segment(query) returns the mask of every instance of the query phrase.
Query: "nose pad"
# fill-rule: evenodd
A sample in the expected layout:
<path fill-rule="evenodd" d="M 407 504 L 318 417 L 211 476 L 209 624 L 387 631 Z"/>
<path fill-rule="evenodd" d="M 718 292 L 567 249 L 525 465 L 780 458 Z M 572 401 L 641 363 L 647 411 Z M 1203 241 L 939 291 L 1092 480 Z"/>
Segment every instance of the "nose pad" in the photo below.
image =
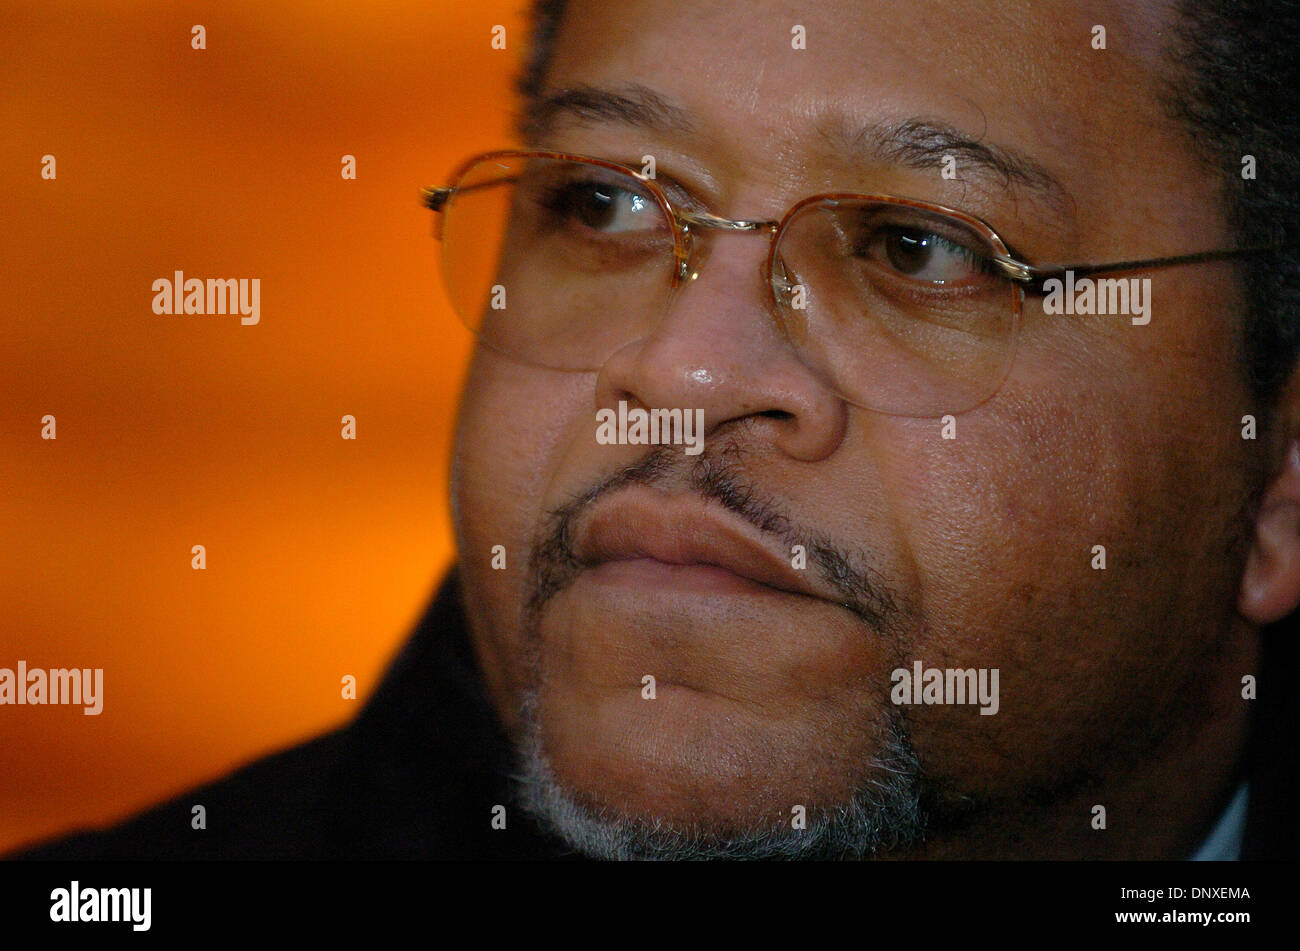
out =
<path fill-rule="evenodd" d="M 682 286 L 697 278 L 704 257 L 700 245 L 695 239 L 695 235 L 688 224 L 680 222 L 679 239 L 680 255 L 677 259 L 677 265 L 673 285 L 674 291 L 680 290 Z"/>
<path fill-rule="evenodd" d="M 698 274 L 698 270 L 692 268 L 692 254 L 688 251 L 685 255 L 677 258 L 677 267 L 675 272 L 674 289 L 692 279 Z"/>
<path fill-rule="evenodd" d="M 710 241 L 701 240 L 701 236 L 687 225 L 683 229 L 683 242 L 686 253 L 680 272 L 682 284 L 686 284 L 697 279 L 703 268 L 709 256 Z"/>
<path fill-rule="evenodd" d="M 774 315 L 788 340 L 797 346 L 805 340 L 807 331 L 806 314 L 807 293 L 805 288 L 801 288 L 797 281 L 792 281 L 783 259 L 777 253 L 762 264 L 761 271 L 772 292 Z"/>

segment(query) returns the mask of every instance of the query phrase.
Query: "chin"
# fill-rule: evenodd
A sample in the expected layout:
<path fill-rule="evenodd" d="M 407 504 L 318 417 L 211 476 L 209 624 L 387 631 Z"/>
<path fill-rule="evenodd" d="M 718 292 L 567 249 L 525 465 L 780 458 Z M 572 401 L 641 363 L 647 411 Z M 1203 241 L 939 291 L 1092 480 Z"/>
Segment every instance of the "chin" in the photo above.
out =
<path fill-rule="evenodd" d="M 581 852 L 601 858 L 863 858 L 904 847 L 921 839 L 925 827 L 914 751 L 887 719 L 873 755 L 829 755 L 810 730 L 770 723 L 727 698 L 669 684 L 660 686 L 652 702 L 633 689 L 604 691 L 594 703 L 583 702 L 561 684 L 531 693 L 526 706 L 520 777 L 523 805 L 547 828 Z"/>
<path fill-rule="evenodd" d="M 522 746 L 518 782 L 521 803 L 542 827 L 588 857 L 617 860 L 778 859 L 858 859 L 899 856 L 924 841 L 927 824 L 914 754 L 903 744 L 889 754 L 893 758 L 879 775 L 840 802 L 808 808 L 802 816 L 774 808 L 736 809 L 737 804 L 754 800 L 754 788 L 740 788 L 732 801 L 686 799 L 663 788 L 675 786 L 673 779 L 639 770 L 620 777 L 609 788 L 595 789 L 588 785 L 592 776 L 589 763 L 576 763 L 558 768 L 547 754 L 540 725 L 534 721 Z M 634 791 L 620 799 L 610 798 L 614 790 Z M 779 793 L 764 798 L 787 800 Z"/>
<path fill-rule="evenodd" d="M 741 827 L 780 819 L 788 810 L 783 801 L 793 794 L 809 799 L 812 791 L 790 774 L 790 766 L 775 751 L 800 747 L 781 723 L 771 725 L 742 704 L 708 692 L 669 683 L 659 683 L 653 700 L 646 699 L 641 688 L 604 690 L 594 694 L 563 690 L 544 693 L 539 708 L 539 740 L 556 777 L 587 809 L 687 826 L 703 823 Z"/>

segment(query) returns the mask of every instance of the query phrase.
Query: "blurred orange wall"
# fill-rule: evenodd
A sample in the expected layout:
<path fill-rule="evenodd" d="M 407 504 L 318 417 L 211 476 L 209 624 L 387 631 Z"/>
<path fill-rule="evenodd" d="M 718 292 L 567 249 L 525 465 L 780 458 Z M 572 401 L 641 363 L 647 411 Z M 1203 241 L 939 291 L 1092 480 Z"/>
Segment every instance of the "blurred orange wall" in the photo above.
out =
<path fill-rule="evenodd" d="M 104 667 L 104 709 L 97 718 L 67 706 L 0 706 L 0 851 L 80 825 L 107 822 L 353 716 L 414 622 L 452 556 L 446 483 L 455 402 L 470 340 L 444 304 L 429 213 L 418 204 L 418 186 L 438 183 L 463 155 L 509 142 L 510 90 L 524 47 L 523 2 L 231 2 L 91 4 L 41 1 L 0 4 L 0 416 L 0 667 Z M 244 327 L 237 316 L 157 316 L 150 285 L 177 270 L 189 277 L 261 279 L 261 323 Z M 191 547 L 206 546 L 207 569 L 191 569 Z M 357 677 L 358 700 L 341 698 L 345 674 Z M 345 413 L 356 417 L 357 440 L 340 438 Z M 491 30 L 506 26 L 506 50 L 492 49 Z M 45 415 L 55 416 L 57 439 L 40 438 Z M 206 28 L 206 50 L 190 46 L 195 24 Z M 356 156 L 356 180 L 340 175 L 346 154 Z M 55 180 L 40 176 L 46 154 L 55 156 Z"/>

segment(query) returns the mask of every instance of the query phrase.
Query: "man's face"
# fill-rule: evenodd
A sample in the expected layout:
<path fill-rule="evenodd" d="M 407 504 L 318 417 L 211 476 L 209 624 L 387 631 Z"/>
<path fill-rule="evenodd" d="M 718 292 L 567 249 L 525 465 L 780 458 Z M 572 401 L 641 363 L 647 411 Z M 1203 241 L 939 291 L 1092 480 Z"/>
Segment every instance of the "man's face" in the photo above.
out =
<path fill-rule="evenodd" d="M 480 347 L 470 372 L 460 418 L 453 488 L 462 572 L 476 647 L 500 713 L 577 808 L 600 822 L 654 823 L 687 835 L 798 837 L 795 806 L 814 821 L 855 800 L 887 825 L 878 840 L 919 854 L 916 835 L 930 822 L 929 854 L 1178 853 L 1228 776 L 1242 734 L 1230 687 L 1253 657 L 1250 633 L 1234 613 L 1251 479 L 1239 421 L 1253 410 L 1239 370 L 1239 309 L 1220 266 L 1174 267 L 1125 276 L 1151 277 L 1151 319 L 1045 314 L 1042 297 L 1026 296 L 1016 359 L 997 395 L 954 420 L 883 415 L 849 404 L 799 357 L 777 322 L 761 268 L 768 246 L 755 235 L 709 233 L 703 265 L 648 335 L 625 341 L 596 374 L 539 369 Z M 729 218 L 778 219 L 799 198 L 826 191 L 900 195 L 956 208 L 987 221 L 1023 259 L 1036 263 L 1111 262 L 1229 246 L 1209 178 L 1158 101 L 1166 21 L 1123 5 L 1017 4 L 992 16 L 985 3 L 893 3 L 698 3 L 570 3 L 547 76 L 546 93 L 581 86 L 621 93 L 640 85 L 683 112 L 689 128 L 666 128 L 631 117 L 557 114 L 535 145 L 639 166 L 653 154 L 658 174 Z M 597 443 L 596 411 L 628 405 L 703 409 L 705 451 Z M 943 126 L 1039 168 L 1011 178 L 983 169 L 978 149 L 954 147 L 956 177 L 944 177 L 942 155 L 892 153 L 858 131 L 898 127 L 912 118 Z M 892 671 L 922 667 L 999 671 L 996 714 L 971 704 L 894 704 Z M 1095 832 L 1091 804 L 1106 804 L 1114 837 Z M 807 568 L 793 568 L 792 542 L 806 546 Z M 491 568 L 495 545 L 505 546 L 507 569 Z"/>

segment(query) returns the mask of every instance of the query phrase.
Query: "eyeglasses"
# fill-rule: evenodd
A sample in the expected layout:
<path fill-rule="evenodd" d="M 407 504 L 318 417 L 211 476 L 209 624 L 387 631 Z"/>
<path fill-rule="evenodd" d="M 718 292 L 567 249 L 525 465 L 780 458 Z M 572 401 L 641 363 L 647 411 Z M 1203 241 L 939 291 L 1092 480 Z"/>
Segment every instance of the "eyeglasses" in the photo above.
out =
<path fill-rule="evenodd" d="M 836 193 L 811 196 L 796 203 L 781 220 L 735 220 L 714 215 L 675 185 L 663 184 L 629 167 L 591 157 L 546 151 L 497 151 L 470 158 L 454 173 L 449 186 L 422 190 L 425 205 L 437 213 L 446 288 L 459 318 L 489 347 L 521 362 L 566 370 L 596 371 L 615 351 L 650 334 L 680 288 L 697 278 L 706 252 L 700 237 L 706 231 L 767 234 L 770 246 L 760 274 L 772 292 L 772 316 L 802 361 L 852 404 L 891 415 L 927 417 L 964 412 L 994 395 L 1009 371 L 1018 340 L 1024 294 L 1042 292 L 1045 280 L 1058 278 L 1223 259 L 1280 248 L 1251 248 L 1102 264 L 1038 267 L 1015 259 L 995 231 L 976 217 L 935 204 L 897 197 Z"/>

